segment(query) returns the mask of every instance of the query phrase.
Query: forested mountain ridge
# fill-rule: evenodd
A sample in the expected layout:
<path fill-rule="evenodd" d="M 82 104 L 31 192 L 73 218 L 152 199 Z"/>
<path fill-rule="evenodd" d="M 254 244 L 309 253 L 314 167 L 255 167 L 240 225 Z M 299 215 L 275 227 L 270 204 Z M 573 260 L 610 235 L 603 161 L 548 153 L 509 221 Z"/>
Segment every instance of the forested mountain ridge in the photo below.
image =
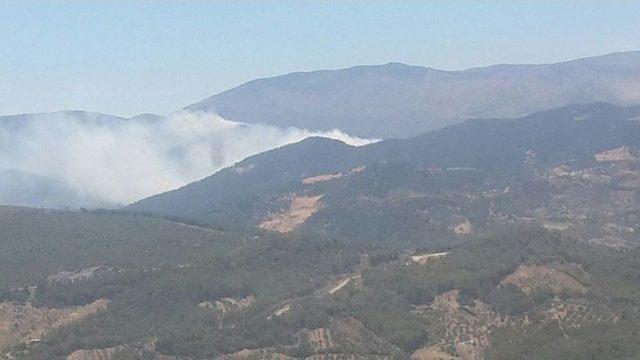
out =
<path fill-rule="evenodd" d="M 181 188 L 162 194 L 156 195 L 127 207 L 132 210 L 170 215 L 185 218 L 197 218 L 197 212 L 206 211 L 206 207 L 219 201 L 228 196 L 240 196 L 251 195 L 262 190 L 278 187 L 285 187 L 291 183 L 297 183 L 304 174 L 311 174 L 329 172 L 340 166 L 340 162 L 347 161 L 351 147 L 339 141 L 323 138 L 309 138 L 299 143 L 290 145 L 250 157 L 242 161 L 230 168 L 224 169 L 214 175 Z M 171 202 L 173 210 L 166 211 L 165 205 Z M 182 201 L 184 196 L 189 197 L 188 201 Z M 217 189 L 223 190 L 218 193 Z"/>
<path fill-rule="evenodd" d="M 340 129 L 352 135 L 381 138 L 409 137 L 421 132 L 433 130 L 472 118 L 519 117 L 534 112 L 575 103 L 608 102 L 620 105 L 630 105 L 640 101 L 636 85 L 640 79 L 640 51 L 630 51 L 551 64 L 531 65 L 497 65 L 458 71 L 446 71 L 397 63 L 367 66 L 356 66 L 348 69 L 301 72 L 251 81 L 186 107 L 187 110 L 215 112 L 228 119 L 249 123 L 260 123 L 286 127 L 290 126 L 323 130 Z"/>
<path fill-rule="evenodd" d="M 635 119 L 640 115 L 639 107 L 616 107 L 606 103 L 573 105 L 512 120 L 472 120 L 406 140 L 392 140 L 361 147 L 350 147 L 335 141 L 314 138 L 252 157 L 191 185 L 135 203 L 126 209 L 167 215 L 217 226 L 272 226 L 277 222 L 293 223 L 303 231 L 319 232 L 368 241 L 401 238 L 405 240 L 419 238 L 427 234 L 437 237 L 472 217 L 477 228 L 517 218 L 550 221 L 572 217 L 588 202 L 594 211 L 619 208 L 614 196 L 621 196 L 616 183 L 633 181 L 636 163 L 634 156 L 621 162 L 596 160 L 596 155 L 614 149 L 638 148 L 640 144 L 640 125 Z M 595 199 L 594 186 L 611 200 L 605 203 Z M 569 196 L 567 186 L 577 193 Z M 584 199 L 580 206 L 575 202 Z"/>

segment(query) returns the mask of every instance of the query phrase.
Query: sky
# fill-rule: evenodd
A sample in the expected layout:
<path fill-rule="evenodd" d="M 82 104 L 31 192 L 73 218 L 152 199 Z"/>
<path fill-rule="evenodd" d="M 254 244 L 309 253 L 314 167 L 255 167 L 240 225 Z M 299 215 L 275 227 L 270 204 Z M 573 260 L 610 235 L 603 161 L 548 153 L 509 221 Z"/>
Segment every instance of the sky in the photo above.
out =
<path fill-rule="evenodd" d="M 0 115 L 74 109 L 96 111 L 127 117 L 146 112 L 166 114 L 249 80 L 297 71 L 342 68 L 362 64 L 381 64 L 393 61 L 451 70 L 502 63 L 548 63 L 614 52 L 640 49 L 640 1 L 530 1 L 280 1 L 58 1 L 0 0 Z"/>

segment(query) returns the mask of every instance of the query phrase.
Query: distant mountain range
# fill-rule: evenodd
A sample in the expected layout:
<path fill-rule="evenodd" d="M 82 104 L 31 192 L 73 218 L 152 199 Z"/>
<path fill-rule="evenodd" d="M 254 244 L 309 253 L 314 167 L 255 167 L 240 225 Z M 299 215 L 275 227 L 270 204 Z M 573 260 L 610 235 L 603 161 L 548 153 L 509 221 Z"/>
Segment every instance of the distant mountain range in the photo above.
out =
<path fill-rule="evenodd" d="M 16 170 L 0 170 L 0 204 L 9 204 L 23 206 L 54 208 L 78 208 L 86 206 L 93 206 L 97 203 L 76 191 L 70 186 L 58 180 L 47 177 Z"/>
<path fill-rule="evenodd" d="M 495 140 L 493 131 L 502 131 L 510 126 L 495 125 L 535 112 L 572 104 L 592 104 L 582 108 L 597 112 L 610 107 L 597 102 L 605 102 L 620 106 L 640 104 L 640 51 L 632 51 L 545 65 L 498 65 L 461 71 L 445 71 L 396 63 L 376 66 L 358 66 L 341 70 L 326 70 L 291 74 L 249 82 L 186 107 L 188 111 L 216 112 L 226 119 L 240 122 L 266 124 L 278 127 L 295 127 L 319 130 L 339 129 L 350 135 L 383 138 L 407 138 L 462 122 L 470 118 L 503 118 L 499 121 L 471 122 L 461 128 L 454 127 L 425 135 L 427 149 L 421 149 L 420 137 L 406 142 L 387 142 L 366 148 L 368 153 L 385 152 L 401 158 L 416 157 L 437 163 L 449 158 L 440 153 L 446 150 L 450 154 L 460 154 L 460 141 L 473 143 Z M 81 111 L 0 116 L 0 131 L 10 132 L 49 122 L 62 122 L 72 119 L 78 124 L 90 124 L 108 127 L 125 122 L 149 123 L 167 118 L 153 114 L 142 114 L 129 119 L 100 113 Z M 497 168 L 514 159 L 495 148 L 493 163 Z M 533 125 L 528 134 L 543 133 L 554 126 L 545 123 Z M 487 160 L 471 150 L 463 155 L 469 157 L 468 165 Z M 41 203 L 27 202 L 12 202 L 5 200 L 6 204 L 53 206 L 48 200 Z M 515 140 L 521 148 L 526 144 L 528 133 Z M 0 153 L 10 154 L 9 144 L 0 144 Z M 21 168 L 0 163 L 0 170 Z M 62 191 L 43 197 L 59 199 Z M 344 155 L 326 159 L 333 164 Z M 348 151 L 349 158 L 362 151 Z M 77 204 L 77 199 L 72 198 L 66 203 Z M 435 149 L 436 137 L 443 137 Z M 456 135 L 452 139 L 447 138 L 453 131 Z M 307 163 L 309 156 L 299 159 Z M 535 126 L 547 126 L 547 130 Z"/>
<path fill-rule="evenodd" d="M 393 62 L 382 65 L 361 65 L 345 69 L 298 72 L 274 77 L 253 80 L 185 107 L 189 111 L 217 113 L 225 119 L 252 124 L 265 124 L 280 127 L 295 127 L 313 130 L 327 130 L 338 129 L 355 136 L 375 138 L 405 138 L 474 118 L 513 118 L 570 104 L 605 102 L 622 106 L 640 104 L 640 51 L 627 51 L 551 64 L 519 65 L 503 64 L 457 71 L 447 71 Z M 70 116 L 88 121 L 100 122 L 127 119 L 111 115 L 75 110 L 46 113 L 0 116 L 1 123 Z M 147 113 L 132 117 L 128 120 L 156 121 L 165 117 Z"/>
<path fill-rule="evenodd" d="M 129 119 L 113 115 L 95 112 L 78 110 L 63 110 L 61 111 L 46 113 L 36 113 L 9 115 L 0 116 L 0 129 L 8 129 L 28 125 L 34 122 L 41 121 L 64 121 L 71 119 L 82 122 L 100 125 L 107 125 L 122 121 L 131 120 L 139 120 L 150 121 L 164 118 L 162 116 L 151 114 L 140 114 Z"/>
<path fill-rule="evenodd" d="M 186 107 L 190 111 L 215 112 L 227 119 L 249 123 L 261 123 L 284 127 L 291 126 L 319 130 L 339 129 L 352 135 L 385 138 L 414 136 L 419 133 L 436 129 L 471 118 L 518 117 L 531 113 L 574 103 L 607 102 L 620 105 L 640 104 L 640 51 L 631 51 L 552 64 L 534 65 L 498 65 L 459 71 L 446 71 L 397 63 L 369 66 L 357 66 L 346 69 L 298 72 L 271 78 L 254 80 Z"/>

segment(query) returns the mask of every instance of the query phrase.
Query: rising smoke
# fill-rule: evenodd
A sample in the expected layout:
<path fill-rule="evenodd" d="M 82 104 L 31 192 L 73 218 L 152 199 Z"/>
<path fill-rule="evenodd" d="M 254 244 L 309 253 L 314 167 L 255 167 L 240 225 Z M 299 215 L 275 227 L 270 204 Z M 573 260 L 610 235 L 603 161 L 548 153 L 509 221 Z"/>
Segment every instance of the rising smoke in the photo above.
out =
<path fill-rule="evenodd" d="M 296 128 L 283 129 L 261 125 L 248 125 L 229 121 L 212 114 L 178 112 L 166 118 L 142 119 L 97 118 L 73 113 L 44 114 L 4 123 L 0 120 L 0 170 L 11 169 L 45 176 L 59 180 L 99 205 L 110 204 L 114 206 L 130 203 L 148 196 L 176 188 L 209 175 L 248 156 L 312 136 L 322 136 L 337 139 L 353 145 L 368 144 L 371 140 L 351 137 L 337 130 L 329 132 L 314 132 Z"/>

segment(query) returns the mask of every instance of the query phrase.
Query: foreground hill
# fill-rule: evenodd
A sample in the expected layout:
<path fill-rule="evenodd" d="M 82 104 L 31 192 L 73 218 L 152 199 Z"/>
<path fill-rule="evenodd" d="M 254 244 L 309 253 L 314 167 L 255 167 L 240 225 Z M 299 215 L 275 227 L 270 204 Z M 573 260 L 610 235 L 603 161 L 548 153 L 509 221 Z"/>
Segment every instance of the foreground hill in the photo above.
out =
<path fill-rule="evenodd" d="M 518 117 L 534 112 L 569 104 L 602 101 L 622 105 L 640 103 L 640 94 L 637 85 L 640 81 L 640 52 L 633 51 L 552 64 L 536 65 L 498 65 L 461 71 L 445 71 L 396 63 L 376 66 L 358 66 L 346 69 L 295 73 L 271 78 L 254 80 L 186 107 L 187 110 L 215 112 L 228 119 L 249 123 L 262 123 L 285 127 L 292 126 L 310 129 L 328 130 L 336 128 L 353 135 L 379 138 L 408 137 L 420 132 L 429 131 L 471 118 Z"/>
<path fill-rule="evenodd" d="M 252 231 L 222 232 L 164 220 L 111 212 L 80 213 L 0 207 L 0 244 L 0 359 L 96 359 L 339 359 L 452 358 L 533 359 L 636 358 L 640 353 L 637 325 L 640 300 L 638 248 L 623 251 L 580 242 L 532 226 L 502 226 L 482 235 L 467 234 L 463 241 L 442 247 L 423 248 L 353 245 L 339 237 L 285 235 Z"/>

